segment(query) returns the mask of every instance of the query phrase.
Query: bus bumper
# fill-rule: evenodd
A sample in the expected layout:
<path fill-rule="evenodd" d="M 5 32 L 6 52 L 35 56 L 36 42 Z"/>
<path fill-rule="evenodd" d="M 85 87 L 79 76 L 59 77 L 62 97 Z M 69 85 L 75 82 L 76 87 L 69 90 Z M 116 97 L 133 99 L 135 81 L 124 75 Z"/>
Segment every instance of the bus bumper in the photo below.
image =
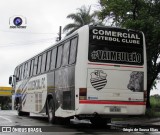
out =
<path fill-rule="evenodd" d="M 113 116 L 126 115 L 144 115 L 145 113 L 146 107 L 145 102 L 134 102 L 118 101 L 103 101 L 85 100 L 81 100 L 79 103 L 79 107 L 76 111 L 76 115 L 86 115 L 88 117 L 92 117 L 96 114 L 106 116 L 104 115 L 108 116 L 115 115 Z"/>

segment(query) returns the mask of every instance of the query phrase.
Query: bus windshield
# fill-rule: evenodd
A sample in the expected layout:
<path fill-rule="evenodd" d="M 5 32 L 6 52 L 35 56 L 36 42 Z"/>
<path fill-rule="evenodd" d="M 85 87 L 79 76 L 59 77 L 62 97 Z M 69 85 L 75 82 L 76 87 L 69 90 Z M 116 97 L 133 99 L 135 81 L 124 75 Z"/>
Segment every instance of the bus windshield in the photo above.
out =
<path fill-rule="evenodd" d="M 144 62 L 143 57 L 143 36 L 141 32 L 126 30 L 127 29 L 110 28 L 106 28 L 96 27 L 91 26 L 89 32 L 89 49 L 88 58 L 90 62 L 109 63 L 121 64 L 134 65 L 143 65 Z"/>

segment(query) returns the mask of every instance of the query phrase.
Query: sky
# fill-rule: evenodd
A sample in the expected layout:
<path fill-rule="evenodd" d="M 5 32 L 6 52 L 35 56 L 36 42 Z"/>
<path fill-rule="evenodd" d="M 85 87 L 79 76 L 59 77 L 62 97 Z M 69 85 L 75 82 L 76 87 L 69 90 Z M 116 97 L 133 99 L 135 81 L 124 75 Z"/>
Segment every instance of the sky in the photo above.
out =
<path fill-rule="evenodd" d="M 73 22 L 65 17 L 71 13 L 76 13 L 78 8 L 84 5 L 88 6 L 91 5 L 93 11 L 96 6 L 98 0 L 1 0 L 0 9 L 0 18 L 1 22 L 0 27 L 0 86 L 9 86 L 8 81 L 9 75 L 13 75 L 14 69 L 17 65 L 26 60 L 37 54 L 50 46 L 54 44 L 59 31 L 59 26 L 62 26 L 62 30 L 66 24 Z M 11 19 L 16 16 L 20 16 L 24 17 L 26 22 L 26 29 L 11 29 L 10 26 L 13 21 Z"/>
<path fill-rule="evenodd" d="M 66 24 L 73 22 L 65 17 L 71 13 L 76 13 L 77 9 L 84 5 L 89 6 L 90 4 L 93 10 L 98 8 L 98 0 L 1 0 L 0 9 L 0 21 L 1 19 L 0 28 L 0 86 L 9 86 L 8 81 L 9 76 L 13 74 L 15 67 L 22 62 L 32 57 L 50 46 L 54 44 L 57 36 L 58 36 L 59 26 L 62 26 L 63 29 Z M 26 22 L 26 29 L 11 29 L 10 26 L 14 20 L 11 19 L 17 16 L 22 16 Z M 153 90 L 150 94 L 155 94 L 159 93 L 160 95 L 160 90 Z"/>

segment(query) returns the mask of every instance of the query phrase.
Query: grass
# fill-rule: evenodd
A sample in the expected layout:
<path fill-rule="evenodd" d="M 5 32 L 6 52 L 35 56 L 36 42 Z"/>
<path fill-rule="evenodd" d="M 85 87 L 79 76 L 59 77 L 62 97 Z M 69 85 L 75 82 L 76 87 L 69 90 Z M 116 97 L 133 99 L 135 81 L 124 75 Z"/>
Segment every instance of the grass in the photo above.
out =
<path fill-rule="evenodd" d="M 152 118 L 156 118 L 160 117 L 160 112 L 153 110 L 155 109 L 149 109 L 151 110 L 147 110 L 146 113 L 145 117 Z"/>
<path fill-rule="evenodd" d="M 160 95 L 154 95 L 156 96 L 151 96 L 150 99 L 151 108 L 160 108 Z"/>
<path fill-rule="evenodd" d="M 150 99 L 151 109 L 146 111 L 146 116 L 152 118 L 156 117 L 160 117 L 160 95 L 153 95 L 155 96 L 151 96 Z"/>

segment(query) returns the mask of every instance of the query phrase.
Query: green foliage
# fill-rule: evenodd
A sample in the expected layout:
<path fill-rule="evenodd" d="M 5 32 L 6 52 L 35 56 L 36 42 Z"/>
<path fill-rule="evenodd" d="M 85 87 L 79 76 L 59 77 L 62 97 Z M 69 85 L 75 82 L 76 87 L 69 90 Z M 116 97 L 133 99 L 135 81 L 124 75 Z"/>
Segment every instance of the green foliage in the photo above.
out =
<path fill-rule="evenodd" d="M 85 25 L 90 24 L 96 24 L 94 23 L 99 24 L 100 24 L 102 23 L 97 20 L 97 22 L 95 18 L 97 14 L 96 13 L 96 12 L 91 14 L 90 11 L 91 13 L 91 6 L 88 7 L 88 8 L 84 6 L 81 6 L 83 7 L 76 9 L 78 10 L 77 13 L 72 13 L 67 16 L 67 18 L 71 19 L 75 22 L 66 25 L 63 30 L 64 32 L 68 32 L 67 35 L 71 34 L 72 33 L 76 30 Z"/>
<path fill-rule="evenodd" d="M 73 32 L 79 28 L 87 24 L 93 23 L 95 22 L 93 18 L 94 16 L 94 14 L 90 14 L 91 9 L 91 5 L 89 8 L 87 8 L 84 6 L 80 7 L 82 8 L 78 8 L 78 12 L 76 13 L 72 13 L 67 16 L 67 18 L 74 20 L 74 22 L 69 24 L 65 26 L 63 30 L 64 32 L 68 32 L 67 35 L 71 34 Z"/>
<path fill-rule="evenodd" d="M 155 95 L 150 97 L 151 108 L 146 111 L 146 116 L 151 118 L 156 117 L 160 117 L 160 95 Z"/>
<path fill-rule="evenodd" d="M 152 108 L 159 108 L 160 110 L 160 95 L 155 95 L 150 97 L 150 101 Z"/>
<path fill-rule="evenodd" d="M 125 15 L 128 11 L 131 5 L 130 4 L 128 0 L 100 0 L 101 10 L 99 13 L 99 18 L 102 20 L 109 19 L 113 19 L 113 21 L 112 25 L 119 26 L 120 26 L 123 20 L 123 17 L 127 17 Z"/>
<path fill-rule="evenodd" d="M 156 80 L 152 83 L 151 90 L 154 90 L 152 89 L 158 90 L 157 87 L 157 81 Z"/>
<path fill-rule="evenodd" d="M 150 118 L 157 118 L 158 117 L 159 119 L 160 115 L 160 112 L 156 112 L 156 111 L 152 109 L 148 109 L 146 112 L 146 113 L 145 117 Z"/>
<path fill-rule="evenodd" d="M 5 110 L 10 109 L 9 104 L 10 102 L 11 104 L 11 97 L 3 96 L 1 96 L 0 99 L 0 105 L 2 110 Z"/>
<path fill-rule="evenodd" d="M 147 107 L 149 107 L 150 106 L 149 101 L 150 91 L 157 77 L 160 72 L 160 62 L 156 62 L 160 54 L 160 1 L 158 0 L 100 0 L 99 4 L 100 2 L 101 9 L 99 12 L 99 19 L 101 19 L 104 21 L 109 20 L 107 19 L 111 18 L 113 19 L 113 23 L 112 25 L 120 27 L 138 30 L 143 31 L 146 38 L 147 56 L 147 100 Z"/>

